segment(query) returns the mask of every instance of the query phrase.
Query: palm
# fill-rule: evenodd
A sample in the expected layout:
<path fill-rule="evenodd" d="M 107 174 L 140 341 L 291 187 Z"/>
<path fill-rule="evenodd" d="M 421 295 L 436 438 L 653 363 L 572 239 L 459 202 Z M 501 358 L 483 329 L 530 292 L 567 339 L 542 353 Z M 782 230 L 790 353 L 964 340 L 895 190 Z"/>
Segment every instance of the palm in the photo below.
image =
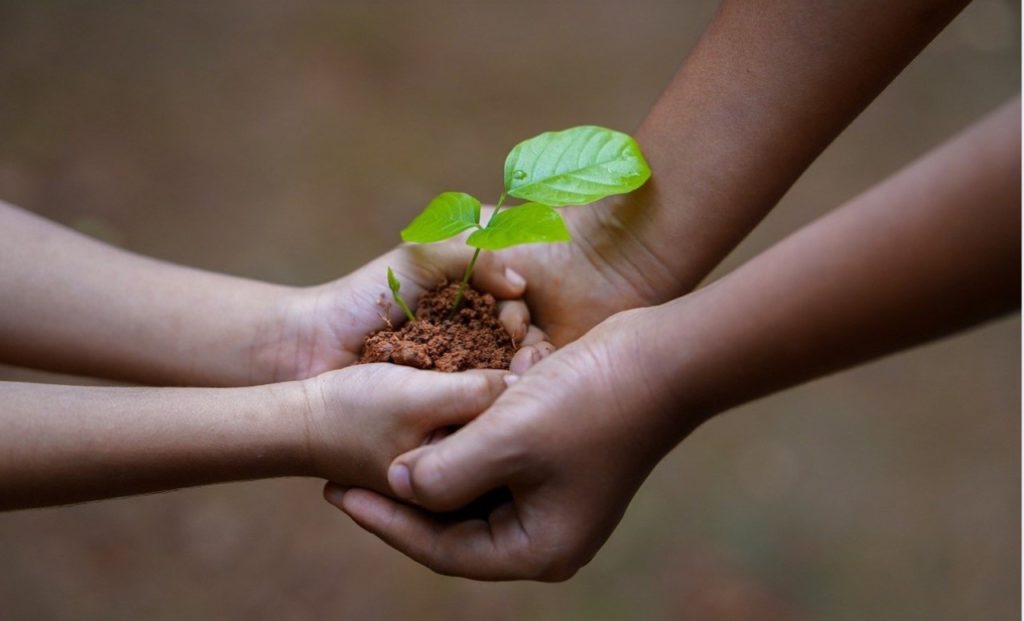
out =
<path fill-rule="evenodd" d="M 634 263 L 623 260 L 629 244 L 636 244 L 620 227 L 601 220 L 605 216 L 601 206 L 568 207 L 562 210 L 574 238 L 570 243 L 522 246 L 503 251 L 483 260 L 498 260 L 523 275 L 529 284 L 525 298 L 530 308 L 532 321 L 546 333 L 552 343 L 562 346 L 578 338 L 603 320 L 619 311 L 649 305 L 659 300 L 660 296 L 648 286 L 650 274 L 638 270 Z"/>
<path fill-rule="evenodd" d="M 444 280 L 458 278 L 468 262 L 470 254 L 465 247 L 455 243 L 433 245 L 428 247 L 401 246 L 381 256 L 339 280 L 304 290 L 283 310 L 279 325 L 270 328 L 265 349 L 272 351 L 273 380 L 309 378 L 324 372 L 349 366 L 358 360 L 365 336 L 388 326 L 386 322 L 399 323 L 403 320 L 402 311 L 391 304 L 385 276 L 387 267 L 393 267 L 401 282 L 403 296 L 414 301 L 424 292 Z"/>

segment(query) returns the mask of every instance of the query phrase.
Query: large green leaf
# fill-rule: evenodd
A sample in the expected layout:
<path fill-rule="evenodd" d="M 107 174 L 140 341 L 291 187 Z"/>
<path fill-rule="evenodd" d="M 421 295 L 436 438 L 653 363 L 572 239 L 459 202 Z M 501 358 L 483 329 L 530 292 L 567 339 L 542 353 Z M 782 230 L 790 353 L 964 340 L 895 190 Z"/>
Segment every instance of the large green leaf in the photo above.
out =
<path fill-rule="evenodd" d="M 486 228 L 476 231 L 469 236 L 466 243 L 470 246 L 486 250 L 497 250 L 517 245 L 529 243 L 570 241 L 571 237 L 560 215 L 551 207 L 537 203 L 526 203 L 497 213 L 492 217 Z"/>
<path fill-rule="evenodd" d="M 650 169 L 636 141 L 627 134 L 595 126 L 581 126 L 557 132 L 547 132 L 522 142 L 512 149 L 505 162 L 504 177 L 506 192 L 512 196 L 553 206 L 586 204 L 610 195 L 629 192 L 638 188 L 650 177 Z"/>
<path fill-rule="evenodd" d="M 401 237 L 405 242 L 428 243 L 445 240 L 479 224 L 481 209 L 480 201 L 470 195 L 458 192 L 445 192 L 434 198 L 427 206 L 401 233 Z"/>

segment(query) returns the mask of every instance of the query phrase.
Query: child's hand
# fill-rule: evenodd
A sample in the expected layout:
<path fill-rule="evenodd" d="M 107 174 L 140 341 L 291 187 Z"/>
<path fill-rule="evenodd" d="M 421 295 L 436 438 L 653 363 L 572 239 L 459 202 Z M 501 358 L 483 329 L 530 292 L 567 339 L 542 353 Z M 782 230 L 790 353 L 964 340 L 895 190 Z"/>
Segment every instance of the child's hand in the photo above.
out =
<path fill-rule="evenodd" d="M 448 427 L 464 425 L 486 409 L 504 391 L 506 371 L 488 370 L 453 373 L 426 371 L 390 364 L 365 364 L 327 373 L 303 382 L 307 404 L 306 432 L 308 457 L 307 474 L 328 479 L 344 486 L 359 486 L 390 493 L 386 478 L 387 467 L 396 456 L 425 444 L 436 432 L 443 433 Z"/>
<path fill-rule="evenodd" d="M 387 267 L 392 267 L 401 282 L 403 295 L 413 307 L 420 295 L 445 280 L 460 280 L 472 254 L 462 243 L 450 242 L 423 246 L 401 246 L 374 260 L 343 278 L 325 285 L 299 290 L 287 296 L 279 305 L 279 309 L 257 334 L 252 356 L 252 382 L 260 383 L 311 378 L 327 371 L 343 368 L 357 361 L 366 335 L 386 327 L 385 316 L 396 326 L 405 321 L 401 310 L 392 303 L 386 280 Z M 526 304 L 520 299 L 526 289 L 526 280 L 493 261 L 486 266 L 477 265 L 471 283 L 479 289 L 499 299 L 500 319 L 516 343 L 525 346 L 536 345 L 547 338 L 539 329 L 530 329 L 530 316 Z"/>

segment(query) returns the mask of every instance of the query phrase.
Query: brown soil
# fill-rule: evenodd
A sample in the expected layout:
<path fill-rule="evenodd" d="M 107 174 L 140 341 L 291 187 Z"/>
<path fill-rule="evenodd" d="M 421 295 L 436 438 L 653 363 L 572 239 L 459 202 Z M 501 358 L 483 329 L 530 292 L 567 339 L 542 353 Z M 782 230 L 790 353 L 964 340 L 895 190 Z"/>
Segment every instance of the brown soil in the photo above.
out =
<path fill-rule="evenodd" d="M 452 319 L 447 319 L 458 289 L 458 283 L 444 283 L 422 296 L 417 306 L 416 321 L 407 323 L 397 330 L 388 329 L 375 332 L 366 338 L 360 363 L 389 362 L 425 369 L 433 369 L 445 372 L 456 372 L 474 369 L 507 369 L 517 348 L 498 319 L 496 300 L 489 294 L 480 293 L 468 286 L 458 311 Z"/>

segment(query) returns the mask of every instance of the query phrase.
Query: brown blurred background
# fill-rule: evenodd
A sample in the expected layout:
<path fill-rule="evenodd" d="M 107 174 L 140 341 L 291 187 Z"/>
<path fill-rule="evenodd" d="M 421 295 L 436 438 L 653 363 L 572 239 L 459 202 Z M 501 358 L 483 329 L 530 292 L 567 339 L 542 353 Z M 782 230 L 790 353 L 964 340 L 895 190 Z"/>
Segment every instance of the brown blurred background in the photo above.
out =
<path fill-rule="evenodd" d="M 0 618 L 7 619 L 588 619 L 1008 619 L 1020 615 L 1020 320 L 1013 318 L 752 404 L 709 423 L 671 455 L 640 492 L 618 531 L 592 564 L 566 585 L 479 584 L 436 576 L 378 543 L 321 500 L 318 480 L 284 480 L 218 486 L 154 496 L 0 515 Z M 338 277 L 395 244 L 399 228 L 437 191 L 456 188 L 493 197 L 506 151 L 517 141 L 540 131 L 586 123 L 633 129 L 715 11 L 715 2 L 432 2 L 112 1 L 92 2 L 0 1 L 0 197 L 127 249 L 191 265 L 285 283 L 310 284 Z M 824 155 L 722 269 L 728 269 L 874 183 L 1019 91 L 1020 4 L 1001 0 L 977 0 Z M 6 368 L 0 377 L 54 379 Z"/>

